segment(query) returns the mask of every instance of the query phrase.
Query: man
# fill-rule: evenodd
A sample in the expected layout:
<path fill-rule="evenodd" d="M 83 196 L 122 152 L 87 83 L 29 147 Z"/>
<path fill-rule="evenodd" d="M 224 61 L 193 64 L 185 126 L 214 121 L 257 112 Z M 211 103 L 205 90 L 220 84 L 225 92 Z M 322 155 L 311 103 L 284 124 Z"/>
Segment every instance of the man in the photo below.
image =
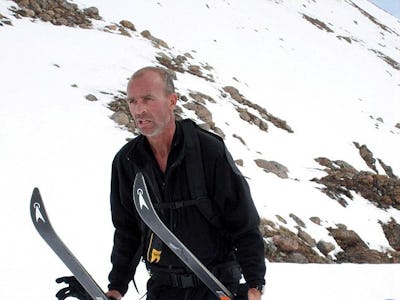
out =
<path fill-rule="evenodd" d="M 180 299 L 212 299 L 216 298 L 173 253 L 144 224 L 135 210 L 133 203 L 132 185 L 137 172 L 142 172 L 145 176 L 151 198 L 162 221 L 196 256 L 206 266 L 235 294 L 240 294 L 244 285 L 238 286 L 242 272 L 247 283 L 244 297 L 239 295 L 234 299 L 243 299 L 256 300 L 261 299 L 261 292 L 264 285 L 265 267 L 263 240 L 258 228 L 259 218 L 250 195 L 247 183 L 235 165 L 222 140 L 216 136 L 201 129 L 190 121 L 175 121 L 174 110 L 178 98 L 174 90 L 173 80 L 167 70 L 155 67 L 146 67 L 137 71 L 130 79 L 127 89 L 127 99 L 130 111 L 141 134 L 122 148 L 115 157 L 113 163 L 111 185 L 111 202 L 112 218 L 115 228 L 114 243 L 111 259 L 113 266 L 109 276 L 110 283 L 107 296 L 120 300 L 127 290 L 141 255 L 145 261 L 151 277 L 147 284 L 147 300 Z M 198 194 L 205 196 L 199 200 Z"/>

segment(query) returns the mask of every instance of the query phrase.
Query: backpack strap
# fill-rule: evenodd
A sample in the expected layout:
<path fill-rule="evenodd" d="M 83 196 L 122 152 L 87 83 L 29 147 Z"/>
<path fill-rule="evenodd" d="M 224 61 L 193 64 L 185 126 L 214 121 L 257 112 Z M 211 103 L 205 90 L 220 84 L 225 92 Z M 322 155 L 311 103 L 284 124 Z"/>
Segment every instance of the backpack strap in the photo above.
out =
<path fill-rule="evenodd" d="M 211 199 L 208 198 L 201 152 L 201 148 L 198 136 L 199 127 L 190 119 L 186 119 L 180 122 L 184 137 L 185 157 L 185 164 L 187 177 L 187 181 L 189 186 L 190 199 L 180 201 L 164 203 L 152 203 L 156 209 L 178 209 L 183 207 L 195 205 L 206 220 L 213 226 L 218 229 L 222 228 L 221 222 Z"/>
<path fill-rule="evenodd" d="M 187 174 L 191 197 L 193 199 L 200 197 L 207 197 L 207 192 L 205 182 L 205 178 L 202 160 L 200 145 L 197 134 L 196 130 L 197 125 L 192 121 L 187 119 L 182 122 L 182 126 L 185 144 L 185 161 Z"/>
<path fill-rule="evenodd" d="M 202 160 L 200 144 L 197 131 L 199 127 L 192 121 L 188 119 L 181 122 L 182 126 L 185 144 L 185 163 L 190 195 L 192 200 L 188 200 L 187 202 L 196 205 L 204 217 L 216 228 L 222 228 L 220 219 L 216 212 L 211 199 L 208 198 L 203 165 Z"/>
<path fill-rule="evenodd" d="M 153 206 L 157 209 L 177 209 L 188 206 L 196 205 L 200 205 L 201 202 L 207 202 L 210 200 L 207 198 L 197 198 L 197 199 L 181 201 L 170 202 L 164 203 L 153 203 Z"/>

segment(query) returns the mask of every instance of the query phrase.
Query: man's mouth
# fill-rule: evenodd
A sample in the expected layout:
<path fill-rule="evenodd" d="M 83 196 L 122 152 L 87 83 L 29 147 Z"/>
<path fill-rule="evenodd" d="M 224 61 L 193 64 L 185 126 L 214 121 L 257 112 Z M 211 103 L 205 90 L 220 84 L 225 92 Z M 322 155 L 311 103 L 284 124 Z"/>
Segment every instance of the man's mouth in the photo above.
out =
<path fill-rule="evenodd" d="M 138 125 L 141 126 L 145 126 L 151 123 L 151 121 L 146 119 L 141 119 L 137 120 Z"/>

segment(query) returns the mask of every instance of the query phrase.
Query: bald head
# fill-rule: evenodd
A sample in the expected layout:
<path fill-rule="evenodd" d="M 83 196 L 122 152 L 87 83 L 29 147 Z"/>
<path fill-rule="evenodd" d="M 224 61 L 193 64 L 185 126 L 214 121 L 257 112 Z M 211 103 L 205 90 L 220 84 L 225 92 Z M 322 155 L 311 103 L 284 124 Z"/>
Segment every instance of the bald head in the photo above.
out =
<path fill-rule="evenodd" d="M 169 95 L 170 94 L 175 93 L 175 89 L 172 76 L 170 72 L 166 69 L 158 67 L 148 66 L 147 66 L 136 71 L 131 77 L 129 81 L 128 86 L 130 85 L 132 81 L 140 77 L 149 72 L 157 73 L 164 84 L 164 87 L 165 95 Z"/>

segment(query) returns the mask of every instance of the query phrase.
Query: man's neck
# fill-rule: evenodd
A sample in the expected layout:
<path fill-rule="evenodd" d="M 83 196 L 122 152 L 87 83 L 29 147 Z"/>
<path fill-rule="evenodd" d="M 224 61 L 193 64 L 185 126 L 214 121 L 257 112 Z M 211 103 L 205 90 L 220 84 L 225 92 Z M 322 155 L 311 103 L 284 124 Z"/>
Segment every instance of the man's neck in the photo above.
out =
<path fill-rule="evenodd" d="M 161 170 L 164 172 L 166 171 L 167 162 L 168 160 L 168 156 L 170 152 L 173 139 L 175 133 L 176 127 L 175 121 L 173 120 L 170 125 L 166 127 L 164 131 L 156 136 L 152 137 L 147 137 L 149 143 L 155 157 Z"/>

